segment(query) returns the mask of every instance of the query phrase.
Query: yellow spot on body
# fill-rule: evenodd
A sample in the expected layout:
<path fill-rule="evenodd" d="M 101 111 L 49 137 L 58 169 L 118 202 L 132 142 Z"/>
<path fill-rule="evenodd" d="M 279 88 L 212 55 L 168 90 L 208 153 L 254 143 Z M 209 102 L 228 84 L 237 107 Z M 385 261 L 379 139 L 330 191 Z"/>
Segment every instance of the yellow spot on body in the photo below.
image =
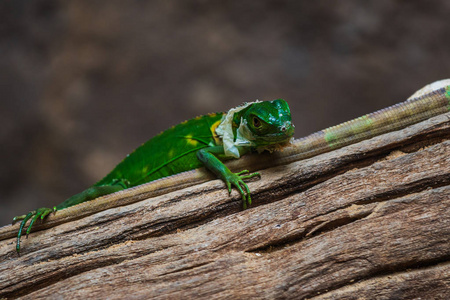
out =
<path fill-rule="evenodd" d="M 172 158 L 174 154 L 174 149 L 171 149 L 168 153 L 168 158 Z"/>
<path fill-rule="evenodd" d="M 193 146 L 196 146 L 199 142 L 195 139 L 193 139 L 193 135 L 186 135 L 185 137 L 187 141 L 187 143 Z"/>
<path fill-rule="evenodd" d="M 215 122 L 210 128 L 212 135 L 214 139 L 216 145 L 220 145 L 221 143 L 221 141 L 219 137 L 216 133 L 216 128 L 220 125 L 221 121 L 222 120 L 219 120 Z"/>

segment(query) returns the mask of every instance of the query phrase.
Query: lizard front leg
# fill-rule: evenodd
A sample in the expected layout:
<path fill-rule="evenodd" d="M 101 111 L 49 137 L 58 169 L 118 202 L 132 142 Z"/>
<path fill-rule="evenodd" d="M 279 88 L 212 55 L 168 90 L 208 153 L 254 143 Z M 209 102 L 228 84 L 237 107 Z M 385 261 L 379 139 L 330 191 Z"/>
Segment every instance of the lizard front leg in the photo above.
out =
<path fill-rule="evenodd" d="M 246 209 L 251 203 L 251 194 L 250 190 L 247 185 L 243 180 L 257 176 L 261 177 L 259 173 L 255 173 L 249 174 L 249 170 L 244 170 L 240 172 L 236 173 L 231 172 L 223 163 L 219 158 L 226 159 L 231 159 L 225 156 L 223 146 L 215 146 L 201 149 L 197 152 L 197 157 L 205 166 L 207 168 L 224 181 L 230 194 L 231 194 L 231 187 L 234 186 L 238 190 L 241 195 L 243 203 L 243 208 Z M 246 153 L 248 148 L 238 148 L 241 155 Z"/>

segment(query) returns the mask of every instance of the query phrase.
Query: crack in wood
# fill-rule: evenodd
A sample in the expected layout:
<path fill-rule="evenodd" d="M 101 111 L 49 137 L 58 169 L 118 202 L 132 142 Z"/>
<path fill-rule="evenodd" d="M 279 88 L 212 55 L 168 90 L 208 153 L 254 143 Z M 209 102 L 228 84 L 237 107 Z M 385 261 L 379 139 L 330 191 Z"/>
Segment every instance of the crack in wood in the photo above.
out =
<path fill-rule="evenodd" d="M 212 261 L 206 261 L 208 262 L 204 262 L 191 265 L 186 267 L 180 268 L 170 272 L 162 273 L 158 275 L 160 277 L 168 275 L 177 274 L 183 272 L 192 270 L 197 269 L 204 266 L 212 263 Z"/>
<path fill-rule="evenodd" d="M 448 255 L 440 258 L 433 259 L 428 261 L 424 261 L 417 263 L 412 262 L 408 264 L 397 265 L 397 266 L 394 265 L 387 268 L 382 268 L 369 274 L 365 276 L 353 279 L 349 283 L 335 286 L 331 289 L 324 289 L 320 291 L 317 291 L 317 294 L 313 294 L 305 298 L 312 299 L 328 299 L 328 297 L 335 299 L 336 295 L 336 292 L 340 292 L 344 289 L 352 289 L 356 285 L 360 285 L 368 281 L 376 281 L 378 280 L 410 273 L 414 271 L 426 271 L 442 265 L 448 265 L 450 262 L 450 256 Z"/>
<path fill-rule="evenodd" d="M 450 173 L 442 176 L 437 176 L 417 181 L 412 184 L 408 184 L 403 187 L 398 184 L 399 192 L 391 191 L 385 193 L 375 194 L 368 198 L 357 200 L 346 206 L 341 207 L 335 210 L 330 210 L 323 214 L 316 215 L 309 226 L 305 227 L 301 233 L 285 237 L 281 239 L 271 241 L 256 248 L 246 250 L 246 252 L 253 253 L 275 252 L 293 244 L 301 242 L 308 238 L 312 238 L 326 232 L 334 230 L 370 216 L 376 211 L 376 207 L 369 204 L 379 204 L 406 196 L 415 193 L 419 193 L 427 190 L 434 189 L 446 186 L 450 184 Z M 354 210 L 354 206 L 361 206 L 362 210 L 342 216 L 338 216 L 338 218 L 333 218 L 333 214 L 338 214 L 349 211 L 349 209 Z"/>

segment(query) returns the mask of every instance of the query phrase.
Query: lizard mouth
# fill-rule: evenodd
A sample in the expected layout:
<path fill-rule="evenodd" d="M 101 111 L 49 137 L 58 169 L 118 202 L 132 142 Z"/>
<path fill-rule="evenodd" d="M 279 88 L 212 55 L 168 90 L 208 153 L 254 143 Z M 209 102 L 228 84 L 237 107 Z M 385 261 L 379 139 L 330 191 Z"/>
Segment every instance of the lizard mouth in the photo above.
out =
<path fill-rule="evenodd" d="M 294 134 L 294 125 L 290 123 L 292 122 L 286 121 L 284 124 L 279 127 L 279 131 L 275 133 L 264 135 L 266 136 L 261 136 L 257 138 L 257 144 L 264 145 L 264 146 L 271 145 L 279 144 L 283 145 L 284 144 L 288 144 L 292 138 Z"/>

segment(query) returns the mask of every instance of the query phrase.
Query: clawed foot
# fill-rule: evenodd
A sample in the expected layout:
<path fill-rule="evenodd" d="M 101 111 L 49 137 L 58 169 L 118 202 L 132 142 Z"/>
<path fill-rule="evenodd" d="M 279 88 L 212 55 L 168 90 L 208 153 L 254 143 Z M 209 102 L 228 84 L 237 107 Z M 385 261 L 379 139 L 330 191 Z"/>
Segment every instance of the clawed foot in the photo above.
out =
<path fill-rule="evenodd" d="M 243 203 L 243 209 L 245 209 L 249 206 L 251 205 L 251 195 L 250 190 L 247 185 L 243 180 L 246 179 L 251 178 L 256 176 L 261 177 L 259 173 L 255 172 L 257 173 L 248 174 L 249 172 L 248 170 L 244 170 L 238 173 L 232 173 L 228 175 L 225 181 L 226 184 L 230 195 L 231 193 L 231 188 L 232 186 L 236 187 L 240 194 L 241 194 Z"/>
<path fill-rule="evenodd" d="M 35 211 L 30 211 L 27 215 L 17 216 L 13 218 L 13 220 L 12 224 L 14 224 L 18 221 L 22 220 L 17 237 L 17 241 L 16 248 L 17 253 L 20 254 L 20 237 L 21 239 L 23 229 L 29 219 L 31 219 L 26 231 L 26 235 L 27 237 L 30 232 L 32 227 L 35 222 L 40 216 L 41 220 L 43 220 L 46 216 L 52 212 L 56 211 L 55 207 L 54 209 L 48 208 L 40 208 Z"/>

